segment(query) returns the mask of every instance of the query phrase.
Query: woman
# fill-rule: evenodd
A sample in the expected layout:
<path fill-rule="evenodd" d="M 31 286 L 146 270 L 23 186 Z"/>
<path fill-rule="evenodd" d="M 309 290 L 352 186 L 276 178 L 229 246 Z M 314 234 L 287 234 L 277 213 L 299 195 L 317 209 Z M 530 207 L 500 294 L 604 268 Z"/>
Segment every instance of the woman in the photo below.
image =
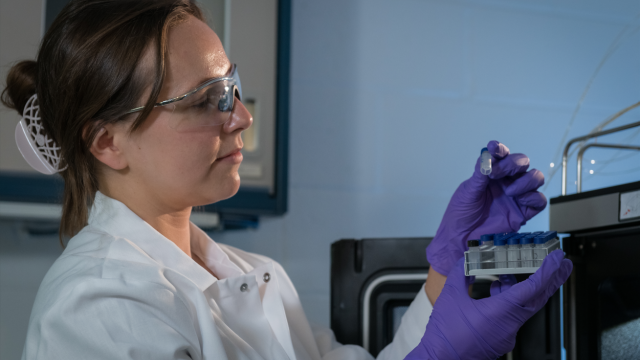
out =
<path fill-rule="evenodd" d="M 32 122 L 30 126 L 43 126 L 43 133 L 59 146 L 59 154 L 22 151 L 25 158 L 40 157 L 65 179 L 61 236 L 71 237 L 65 250 L 43 279 L 32 313 L 22 359 L 371 359 L 361 347 L 338 344 L 329 329 L 310 327 L 293 286 L 283 268 L 270 259 L 216 243 L 188 220 L 192 207 L 213 203 L 233 196 L 239 188 L 238 166 L 242 160 L 240 133 L 251 125 L 252 119 L 241 101 L 241 87 L 235 66 L 230 63 L 216 34 L 206 25 L 196 3 L 186 0 L 77 0 L 66 6 L 44 37 L 36 62 L 24 61 L 11 68 L 2 100 Z M 473 176 L 458 189 L 429 251 L 432 268 L 425 292 L 420 292 L 408 311 L 395 339 L 378 358 L 493 358 L 511 349 L 519 326 L 536 312 L 567 278 L 572 266 L 560 253 L 553 254 L 530 280 L 510 286 L 510 278 L 492 287 L 493 297 L 476 302 L 468 297 L 469 279 L 464 277 L 460 259 L 467 238 L 479 231 L 494 232 L 514 230 L 542 209 L 547 201 L 536 191 L 542 180 L 536 171 L 527 172 L 528 158 L 509 154 L 507 147 L 493 141 L 489 148 L 496 161 L 494 178 Z"/>

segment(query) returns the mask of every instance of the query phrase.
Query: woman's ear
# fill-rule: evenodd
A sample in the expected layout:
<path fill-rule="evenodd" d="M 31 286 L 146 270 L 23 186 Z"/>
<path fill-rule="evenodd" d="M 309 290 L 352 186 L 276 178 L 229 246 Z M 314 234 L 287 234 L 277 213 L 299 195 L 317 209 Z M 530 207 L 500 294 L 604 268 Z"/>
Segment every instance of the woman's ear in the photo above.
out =
<path fill-rule="evenodd" d="M 123 131 L 122 127 L 118 127 L 111 124 L 105 124 L 98 132 L 90 147 L 90 152 L 101 162 L 107 166 L 115 170 L 121 170 L 126 168 L 128 164 L 121 147 L 120 148 L 121 142 L 126 135 Z"/>

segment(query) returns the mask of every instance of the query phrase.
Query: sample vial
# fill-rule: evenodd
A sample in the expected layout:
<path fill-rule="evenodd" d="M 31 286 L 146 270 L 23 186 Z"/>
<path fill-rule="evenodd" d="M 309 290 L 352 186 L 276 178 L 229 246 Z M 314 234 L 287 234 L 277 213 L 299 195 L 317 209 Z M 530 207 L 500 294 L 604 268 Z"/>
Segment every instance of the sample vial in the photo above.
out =
<path fill-rule="evenodd" d="M 549 231 L 539 235 L 534 238 L 533 266 L 541 267 L 544 257 L 548 254 L 547 247 L 547 243 L 557 237 L 557 231 Z"/>
<path fill-rule="evenodd" d="M 534 246 L 533 239 L 534 238 L 531 234 L 520 239 L 521 251 L 521 267 L 525 268 L 526 267 L 533 267 L 533 250 Z"/>
<path fill-rule="evenodd" d="M 480 269 L 491 269 L 495 268 L 494 259 L 494 253 L 493 251 L 495 247 L 494 244 L 494 234 L 487 234 L 481 236 L 480 243 L 480 256 L 481 264 Z"/>
<path fill-rule="evenodd" d="M 507 240 L 507 255 L 508 267 L 513 268 L 521 268 L 521 253 L 520 248 L 521 250 L 520 240 L 523 236 L 513 236 Z"/>
<path fill-rule="evenodd" d="M 507 246 L 506 248 L 507 241 L 506 237 L 502 237 L 494 240 L 494 244 L 495 248 L 494 250 L 495 258 L 495 269 L 503 268 L 507 268 Z"/>
<path fill-rule="evenodd" d="M 481 168 L 480 170 L 482 175 L 487 175 L 491 174 L 492 170 L 491 156 L 487 148 L 483 148 L 481 151 Z"/>
<path fill-rule="evenodd" d="M 482 235 L 479 241 L 480 243 L 480 245 L 489 246 L 493 246 L 493 241 L 496 234 L 484 234 L 486 235 Z"/>
<path fill-rule="evenodd" d="M 469 264 L 467 269 L 472 270 L 479 269 L 481 260 L 480 257 L 480 249 L 479 245 L 480 245 L 478 240 L 470 240 L 467 242 L 469 250 L 466 255 L 467 257 L 466 262 Z"/>

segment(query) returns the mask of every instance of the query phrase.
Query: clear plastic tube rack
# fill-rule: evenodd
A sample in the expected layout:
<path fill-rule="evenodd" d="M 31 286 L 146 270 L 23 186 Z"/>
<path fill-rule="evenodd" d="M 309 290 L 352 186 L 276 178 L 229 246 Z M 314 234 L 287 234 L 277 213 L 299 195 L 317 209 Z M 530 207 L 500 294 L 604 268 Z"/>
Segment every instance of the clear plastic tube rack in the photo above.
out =
<path fill-rule="evenodd" d="M 556 231 L 521 233 L 507 233 L 483 235 L 480 240 L 468 240 L 469 250 L 465 252 L 465 276 L 534 273 L 542 264 L 545 257 L 552 251 L 560 248 L 560 243 Z"/>

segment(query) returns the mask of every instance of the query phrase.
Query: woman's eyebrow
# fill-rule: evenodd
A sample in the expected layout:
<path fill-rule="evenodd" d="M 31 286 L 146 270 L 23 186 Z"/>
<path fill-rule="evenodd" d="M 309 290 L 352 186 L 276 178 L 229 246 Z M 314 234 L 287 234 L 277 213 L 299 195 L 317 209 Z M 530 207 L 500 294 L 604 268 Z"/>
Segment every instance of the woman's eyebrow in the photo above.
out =
<path fill-rule="evenodd" d="M 188 90 L 186 92 L 190 91 L 198 87 L 208 81 L 214 79 L 226 77 L 231 75 L 231 72 L 233 68 L 233 64 L 231 63 L 230 63 L 228 68 L 224 75 L 221 76 L 211 77 L 204 78 L 195 85 Z"/>
<path fill-rule="evenodd" d="M 180 93 L 170 98 L 178 97 L 190 92 L 197 88 L 206 82 L 213 79 L 226 77 L 231 75 L 231 70 L 233 69 L 233 65 L 231 62 L 225 74 L 221 76 L 201 78 L 201 80 L 194 85 L 190 87 L 186 88 L 181 88 Z"/>
<path fill-rule="evenodd" d="M 209 80 L 213 79 L 215 78 L 205 78 L 204 80 L 198 81 L 195 85 L 187 87 L 182 87 L 178 88 L 181 90 L 177 91 L 176 90 L 176 95 L 171 97 L 172 98 L 179 97 L 191 92 L 192 91 L 200 86 Z"/>

